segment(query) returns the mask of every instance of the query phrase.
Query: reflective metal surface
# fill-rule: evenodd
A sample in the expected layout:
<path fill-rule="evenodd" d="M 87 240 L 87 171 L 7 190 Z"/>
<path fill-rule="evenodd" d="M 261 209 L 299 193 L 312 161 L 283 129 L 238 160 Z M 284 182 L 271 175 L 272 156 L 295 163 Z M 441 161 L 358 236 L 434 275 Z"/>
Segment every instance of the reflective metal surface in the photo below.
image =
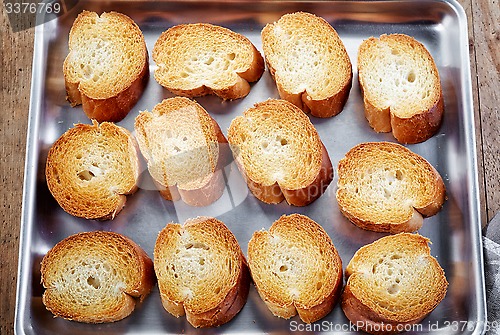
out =
<path fill-rule="evenodd" d="M 183 222 L 186 218 L 201 215 L 213 215 L 225 222 L 235 235 L 245 253 L 249 239 L 255 230 L 268 227 L 282 214 L 299 213 L 307 215 L 324 227 L 337 247 L 345 267 L 358 248 L 384 235 L 360 230 L 342 216 L 335 201 L 336 177 L 322 197 L 307 207 L 297 208 L 286 204 L 268 205 L 259 201 L 250 194 L 234 166 L 228 166 L 224 171 L 228 185 L 224 196 L 210 207 L 196 208 L 163 200 L 153 188 L 146 170 L 138 192 L 128 198 L 126 207 L 113 221 L 99 222 L 71 217 L 60 208 L 48 191 L 44 177 L 44 168 L 47 151 L 55 140 L 76 122 L 90 123 L 80 107 L 72 108 L 66 103 L 62 66 L 67 50 L 68 33 L 74 18 L 83 9 L 100 12 L 114 10 L 130 15 L 143 30 L 150 55 L 155 41 L 162 32 L 172 25 L 193 22 L 209 22 L 227 27 L 245 35 L 262 51 L 260 32 L 266 23 L 276 21 L 282 14 L 300 10 L 311 12 L 323 17 L 333 25 L 345 44 L 353 65 L 354 75 L 350 96 L 343 113 L 329 119 L 311 119 L 327 149 L 334 166 L 352 146 L 365 141 L 394 141 L 391 134 L 374 134 L 365 119 L 357 81 L 356 64 L 358 47 L 363 39 L 385 33 L 403 33 L 412 35 L 427 47 L 436 61 L 442 80 L 445 105 L 444 123 L 437 135 L 425 142 L 407 147 L 431 161 L 444 178 L 448 198 L 443 208 L 436 216 L 426 219 L 420 233 L 432 240 L 431 250 L 445 270 L 450 286 L 445 300 L 425 319 L 414 333 L 450 334 L 459 333 L 483 333 L 486 318 L 478 203 L 478 193 L 466 17 L 461 7 L 454 1 L 348 1 L 344 2 L 314 1 L 186 1 L 182 2 L 82 1 L 65 16 L 36 27 L 35 50 L 25 179 L 15 332 L 19 334 L 83 334 L 256 333 L 283 333 L 312 330 L 317 332 L 348 333 L 353 332 L 339 305 L 327 317 L 308 329 L 297 317 L 287 320 L 273 318 L 252 286 L 247 304 L 231 322 L 217 329 L 194 330 L 184 318 L 176 319 L 162 309 L 157 287 L 129 318 L 112 324 L 90 325 L 67 321 L 52 316 L 41 303 L 40 260 L 55 243 L 74 233 L 99 229 L 116 231 L 131 237 L 151 256 L 157 233 L 170 221 Z M 245 99 L 224 102 L 212 96 L 195 99 L 217 120 L 225 134 L 231 120 L 255 103 L 279 95 L 267 70 Z M 119 125 L 132 130 L 134 119 L 140 110 L 150 109 L 164 98 L 173 96 L 154 81 L 155 63 L 150 59 L 151 77 L 145 93 L 130 113 Z"/>

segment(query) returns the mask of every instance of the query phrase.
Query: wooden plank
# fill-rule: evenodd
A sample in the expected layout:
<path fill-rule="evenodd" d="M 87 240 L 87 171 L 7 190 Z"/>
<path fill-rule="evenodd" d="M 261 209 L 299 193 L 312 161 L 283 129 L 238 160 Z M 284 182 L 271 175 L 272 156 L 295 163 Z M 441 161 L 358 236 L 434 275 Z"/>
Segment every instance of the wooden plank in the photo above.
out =
<path fill-rule="evenodd" d="M 1 62 L 0 101 L 1 110 L 0 117 L 1 152 L 2 162 L 1 172 L 2 184 L 0 215 L 2 219 L 0 230 L 1 251 L 0 264 L 0 334 L 5 335 L 13 334 L 18 252 L 24 166 L 26 134 L 30 94 L 31 70 L 34 33 L 34 29 L 12 33 L 5 13 L 2 9 L 0 25 L 1 36 L 0 57 Z"/>
<path fill-rule="evenodd" d="M 500 209 L 500 114 L 499 110 L 500 92 L 500 7 L 498 0 L 478 0 L 473 2 L 473 20 L 474 42 L 476 54 L 478 91 L 479 95 L 479 106 L 481 122 L 481 127 L 484 173 L 484 182 L 486 195 L 487 217 L 488 223 Z"/>

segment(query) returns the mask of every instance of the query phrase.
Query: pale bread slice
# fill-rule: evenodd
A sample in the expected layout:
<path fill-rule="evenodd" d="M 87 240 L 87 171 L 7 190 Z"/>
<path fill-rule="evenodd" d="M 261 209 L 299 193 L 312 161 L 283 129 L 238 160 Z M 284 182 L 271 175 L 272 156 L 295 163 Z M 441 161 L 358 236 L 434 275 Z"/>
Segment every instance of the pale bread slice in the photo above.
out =
<path fill-rule="evenodd" d="M 103 220 L 112 219 L 118 214 L 125 205 L 126 196 L 136 192 L 140 169 L 137 144 L 128 130 L 112 123 L 105 122 L 100 124 L 94 121 L 92 125 L 86 124 L 77 124 L 59 137 L 49 150 L 46 163 L 45 174 L 48 187 L 58 204 L 69 214 L 82 218 Z"/>
<path fill-rule="evenodd" d="M 245 111 L 243 116 L 239 116 L 232 121 L 228 131 L 228 139 L 237 165 L 245 179 L 249 188 L 258 199 L 267 203 L 279 203 L 285 199 L 289 204 L 297 206 L 306 206 L 321 196 L 333 179 L 333 168 L 327 152 L 316 130 L 310 120 L 299 108 L 284 100 L 276 100 L 270 99 L 259 103 Z"/>
<path fill-rule="evenodd" d="M 117 122 L 123 119 L 140 98 L 149 78 L 148 54 L 143 34 L 135 22 L 126 15 L 116 12 L 102 13 L 99 17 L 97 13 L 83 10 L 78 16 L 74 22 L 69 35 L 69 53 L 64 62 L 63 68 L 68 101 L 74 106 L 82 104 L 83 109 L 87 116 L 100 122 L 107 121 Z"/>
<path fill-rule="evenodd" d="M 276 83 L 280 97 L 293 103 L 305 112 L 317 117 L 331 117 L 341 112 L 347 100 L 352 83 L 352 66 L 344 45 L 334 28 L 325 20 L 310 13 L 302 12 L 283 15 L 277 22 L 266 25 L 261 33 L 265 58 L 269 69 Z"/>
<path fill-rule="evenodd" d="M 358 54 L 358 75 L 360 86 L 363 96 L 365 115 L 371 127 L 377 132 L 392 132 L 394 137 L 401 143 L 418 143 L 426 140 L 437 132 L 441 124 L 444 106 L 439 74 L 433 58 L 426 47 L 412 37 L 401 34 L 393 34 L 391 35 L 382 35 L 378 38 L 371 37 L 361 44 Z"/>
<path fill-rule="evenodd" d="M 429 240 L 417 234 L 403 233 L 384 237 L 359 249 L 349 263 L 345 272 L 347 283 L 342 294 L 341 305 L 344 312 L 350 321 L 364 331 L 373 334 L 392 334 L 400 332 L 405 329 L 405 325 L 417 323 L 427 316 L 445 297 L 448 285 L 444 272 L 435 258 L 430 255 Z"/>
<path fill-rule="evenodd" d="M 144 111 L 137 116 L 135 122 L 135 130 L 140 149 L 147 162 L 149 171 L 159 188 L 161 195 L 168 200 L 176 200 L 181 199 L 188 204 L 194 206 L 205 206 L 217 200 L 222 194 L 225 186 L 222 171 L 227 148 L 227 141 L 221 131 L 219 126 L 203 107 L 194 101 L 183 97 L 176 97 L 163 100 L 153 108 L 152 112 Z"/>
<path fill-rule="evenodd" d="M 123 319 L 132 313 L 138 303 L 148 295 L 155 282 L 153 263 L 144 250 L 128 238 L 118 233 L 98 231 L 75 234 L 59 242 L 46 254 L 41 263 L 41 281 L 45 290 L 42 301 L 48 310 L 58 317 L 79 322 L 94 323 L 114 322 Z"/>
<path fill-rule="evenodd" d="M 210 94 L 214 94 L 226 100 L 237 99 L 246 96 L 250 90 L 249 83 L 257 81 L 261 76 L 264 70 L 264 62 L 262 56 L 247 37 L 223 27 L 204 23 L 195 24 L 183 24 L 172 27 L 162 33 L 155 44 L 153 51 L 153 58 L 158 67 L 154 75 L 158 83 L 174 94 L 189 97 L 195 97 Z"/>
<path fill-rule="evenodd" d="M 183 225 L 170 223 L 159 233 L 154 250 L 154 265 L 158 281 L 162 303 L 165 310 L 176 317 L 186 315 L 187 320 L 193 327 L 216 327 L 228 322 L 239 312 L 246 302 L 248 296 L 250 281 L 250 276 L 246 262 L 237 240 L 224 223 L 214 218 L 204 217 L 187 220 Z"/>
<path fill-rule="evenodd" d="M 342 262 L 329 236 L 321 226 L 306 216 L 298 214 L 284 215 L 274 222 L 268 231 L 258 231 L 253 234 L 248 246 L 248 261 L 252 277 L 259 294 L 271 312 L 276 316 L 287 319 L 298 314 L 303 322 L 312 323 L 326 316 L 333 308 L 340 295 L 342 287 Z"/>
<path fill-rule="evenodd" d="M 341 212 L 356 225 L 364 229 L 380 232 L 398 233 L 403 232 L 413 232 L 422 227 L 424 217 L 432 216 L 440 210 L 445 200 L 445 188 L 442 178 L 433 166 L 422 157 L 412 152 L 401 145 L 387 142 L 366 142 L 353 147 L 338 163 L 338 188 L 336 196 Z"/>

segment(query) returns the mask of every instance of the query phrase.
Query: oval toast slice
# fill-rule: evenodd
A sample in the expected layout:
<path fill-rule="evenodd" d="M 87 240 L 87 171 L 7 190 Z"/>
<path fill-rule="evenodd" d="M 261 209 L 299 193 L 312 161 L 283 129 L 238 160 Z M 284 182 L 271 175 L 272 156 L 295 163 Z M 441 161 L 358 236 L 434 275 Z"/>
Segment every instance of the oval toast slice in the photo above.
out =
<path fill-rule="evenodd" d="M 426 316 L 443 300 L 446 294 L 448 284 L 443 270 L 435 258 L 431 256 L 428 239 L 417 234 L 402 233 L 395 235 L 387 236 L 361 248 L 357 251 L 347 266 L 345 273 L 347 283 L 342 294 L 341 305 L 344 312 L 350 321 L 364 331 L 376 335 L 394 334 L 405 330 L 405 326 L 420 322 Z"/>
<path fill-rule="evenodd" d="M 194 206 L 205 206 L 217 200 L 222 194 L 224 190 L 224 179 L 222 174 L 224 155 L 226 157 L 227 145 L 221 146 L 227 142 L 219 126 L 203 107 L 194 101 L 183 97 L 176 97 L 164 100 L 155 106 L 151 112 L 143 111 L 136 117 L 135 124 L 136 135 L 140 149 L 147 162 L 149 172 L 157 185 L 162 196 L 168 200 L 176 200 L 181 199 L 188 204 Z"/>
<path fill-rule="evenodd" d="M 84 124 L 77 124 L 62 135 L 52 146 L 48 153 L 45 172 L 48 188 L 58 203 L 67 213 L 81 218 L 102 220 L 113 219 L 125 205 L 126 196 L 136 192 L 140 168 L 136 142 L 129 131 L 112 123 L 105 122 L 100 124 L 94 121 L 92 125 Z"/>
<path fill-rule="evenodd" d="M 356 225 L 361 228 L 372 231 L 396 233 L 403 232 L 413 232 L 422 227 L 424 217 L 432 216 L 440 210 L 445 200 L 445 187 L 441 177 L 434 167 L 423 158 L 401 145 L 387 142 L 366 142 L 353 147 L 338 163 L 338 188 L 336 196 L 339 207 L 342 213 Z"/>
<path fill-rule="evenodd" d="M 394 137 L 401 143 L 418 143 L 426 140 L 436 133 L 441 124 L 444 106 L 439 74 L 433 58 L 427 49 L 412 37 L 401 34 L 393 34 L 391 35 L 381 35 L 379 39 L 372 37 L 364 41 L 360 46 L 358 54 L 358 77 L 364 102 L 365 115 L 371 127 L 377 132 L 392 132 Z"/>
<path fill-rule="evenodd" d="M 146 86 L 149 76 L 148 54 L 144 37 L 140 29 L 134 21 L 126 15 L 115 12 L 103 13 L 99 16 L 96 12 L 82 11 L 74 22 L 69 34 L 69 53 L 64 62 L 64 75 L 67 94 L 67 98 L 73 107 L 82 103 L 83 109 L 87 116 L 100 122 L 106 121 L 117 122 L 123 119 L 139 99 Z"/>
<path fill-rule="evenodd" d="M 155 44 L 153 51 L 153 58 L 158 67 L 154 75 L 158 83 L 174 94 L 187 97 L 195 97 L 210 94 L 214 94 L 225 100 L 237 99 L 246 96 L 250 90 L 249 83 L 257 81 L 261 76 L 264 70 L 264 62 L 262 56 L 248 38 L 242 35 L 223 27 L 204 23 L 177 25 L 163 32 Z"/>
<path fill-rule="evenodd" d="M 342 287 L 342 263 L 337 251 L 330 238 L 321 226 L 306 216 L 298 214 L 293 214 L 288 216 L 284 215 L 274 222 L 268 231 L 258 231 L 253 234 L 248 246 L 248 261 L 252 277 L 259 294 L 272 313 L 276 316 L 288 319 L 298 313 L 303 322 L 312 323 L 326 316 L 333 308 L 340 295 Z"/>
<path fill-rule="evenodd" d="M 132 313 L 137 303 L 145 298 L 149 293 L 155 282 L 153 263 L 144 251 L 135 243 L 123 235 L 111 232 L 96 231 L 76 234 L 69 237 L 56 244 L 44 257 L 41 264 L 41 280 L 45 290 L 42 300 L 47 309 L 56 316 L 75 321 L 90 323 L 114 322 L 123 319 Z"/>
<path fill-rule="evenodd" d="M 199 217 L 194 219 L 187 220 L 183 225 L 170 223 L 159 233 L 154 250 L 154 265 L 159 285 L 161 300 L 165 310 L 176 317 L 186 315 L 187 320 L 193 327 L 215 327 L 230 321 L 241 309 L 246 302 L 249 290 L 250 276 L 246 262 L 237 240 L 224 223 L 214 218 L 204 217 Z"/>
<path fill-rule="evenodd" d="M 239 116 L 232 121 L 228 131 L 228 140 L 238 167 L 246 180 L 248 187 L 259 200 L 268 203 L 279 203 L 285 199 L 289 204 L 297 206 L 306 206 L 321 196 L 333 179 L 333 168 L 327 152 L 315 128 L 306 115 L 296 106 L 284 100 L 269 100 L 259 103 L 245 111 L 243 116 Z"/>
<path fill-rule="evenodd" d="M 344 45 L 334 28 L 325 20 L 312 14 L 303 12 L 298 12 L 284 15 L 276 22 L 265 26 L 261 33 L 265 58 L 269 69 L 276 83 L 280 97 L 291 102 L 305 112 L 317 117 L 331 117 L 341 112 L 348 97 L 352 82 L 352 66 Z"/>

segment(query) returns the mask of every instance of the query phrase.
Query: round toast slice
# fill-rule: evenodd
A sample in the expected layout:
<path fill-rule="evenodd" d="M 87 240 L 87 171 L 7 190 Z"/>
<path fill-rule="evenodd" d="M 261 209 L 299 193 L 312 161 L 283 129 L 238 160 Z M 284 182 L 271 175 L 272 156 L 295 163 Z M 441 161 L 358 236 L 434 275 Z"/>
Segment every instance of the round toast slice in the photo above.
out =
<path fill-rule="evenodd" d="M 379 335 L 394 334 L 406 330 L 405 326 L 420 322 L 424 318 L 443 300 L 446 294 L 448 284 L 443 270 L 435 258 L 430 255 L 429 240 L 417 234 L 403 233 L 384 237 L 359 249 L 349 263 L 345 271 L 347 281 L 341 300 L 342 309 L 350 321 L 364 331 L 373 334 Z"/>
<path fill-rule="evenodd" d="M 393 34 L 391 35 L 381 35 L 379 39 L 372 37 L 366 40 L 360 45 L 358 55 L 358 77 L 364 103 L 365 115 L 371 127 L 377 132 L 392 132 L 394 137 L 401 143 L 416 143 L 425 141 L 437 132 L 442 122 L 444 106 L 439 74 L 433 58 L 426 47 L 412 37 L 402 34 Z"/>
<path fill-rule="evenodd" d="M 154 250 L 154 265 L 159 285 L 161 300 L 165 310 L 176 317 L 186 315 L 187 320 L 193 327 L 216 327 L 228 322 L 239 312 L 246 302 L 248 296 L 250 281 L 250 276 L 245 258 L 235 237 L 224 223 L 214 218 L 204 217 L 200 217 L 188 220 L 183 225 L 170 223 L 159 233 Z"/>
<path fill-rule="evenodd" d="M 246 96 L 250 90 L 249 83 L 257 81 L 261 76 L 264 70 L 264 60 L 258 51 L 248 38 L 224 27 L 203 23 L 183 24 L 172 27 L 162 33 L 155 44 L 153 51 L 153 58 L 158 67 L 154 75 L 158 83 L 174 94 L 187 97 L 195 97 L 210 94 L 214 94 L 225 100 L 237 99 Z"/>
<path fill-rule="evenodd" d="M 48 188 L 60 206 L 69 214 L 83 218 L 104 220 L 113 219 L 125 205 L 126 196 L 136 192 L 140 168 L 136 142 L 129 131 L 112 123 L 104 122 L 100 124 L 94 121 L 92 125 L 84 124 L 77 124 L 66 132 L 53 144 L 48 153 L 45 172 Z"/>
<path fill-rule="evenodd" d="M 188 204 L 194 206 L 206 206 L 215 201 L 222 195 L 225 186 L 222 171 L 226 154 L 227 148 L 227 141 L 221 131 L 219 126 L 203 107 L 194 101 L 183 97 L 176 97 L 163 100 L 153 108 L 152 112 L 144 111 L 137 116 L 135 122 L 136 137 L 141 151 L 147 162 L 149 171 L 164 198 L 168 200 L 176 200 L 181 199 Z"/>
<path fill-rule="evenodd" d="M 59 242 L 46 254 L 41 263 L 41 281 L 45 290 L 42 301 L 48 310 L 58 317 L 79 322 L 94 323 L 114 322 L 123 319 L 132 313 L 138 302 L 142 301 L 149 293 L 155 282 L 153 263 L 144 250 L 128 238 L 118 233 L 98 231 L 75 234 Z"/>
<path fill-rule="evenodd" d="M 395 233 L 406 232 L 413 232 L 421 228 L 424 218 L 436 214 L 441 208 L 445 200 L 445 186 L 440 175 L 432 165 L 423 158 L 401 145 L 387 142 L 366 142 L 353 147 L 338 163 L 338 179 L 336 197 L 341 212 L 352 222 L 359 227 L 370 231 Z"/>
<path fill-rule="evenodd" d="M 74 22 L 69 35 L 69 53 L 64 62 L 63 68 L 68 101 L 74 106 L 81 104 L 87 116 L 100 122 L 106 121 L 117 122 L 123 119 L 139 99 L 146 86 L 149 76 L 148 54 L 144 37 L 140 29 L 134 21 L 126 15 L 116 12 L 102 13 L 99 17 L 97 13 L 83 10 L 78 16 Z"/>
<path fill-rule="evenodd" d="M 333 168 L 328 154 L 316 130 L 310 120 L 298 107 L 287 101 L 270 99 L 259 103 L 245 111 L 243 116 L 236 117 L 231 123 L 228 132 L 228 140 L 238 167 L 255 197 L 266 203 L 279 203 L 285 199 L 289 204 L 297 206 L 306 206 L 321 196 L 333 179 Z"/>
<path fill-rule="evenodd" d="M 280 97 L 291 102 L 305 112 L 317 117 L 331 117 L 341 112 L 347 100 L 352 83 L 352 66 L 344 45 L 334 28 L 324 19 L 307 12 L 298 12 L 284 15 L 276 22 L 266 25 L 261 33 L 265 58 L 269 69 L 276 83 Z"/>
<path fill-rule="evenodd" d="M 342 287 L 342 262 L 329 236 L 321 226 L 306 216 L 298 214 L 283 216 L 273 223 L 268 231 L 259 231 L 254 233 L 248 245 L 248 261 L 252 277 L 259 294 L 271 312 L 276 316 L 287 319 L 298 314 L 303 322 L 312 323 L 326 316 L 333 308 L 340 295 Z"/>

